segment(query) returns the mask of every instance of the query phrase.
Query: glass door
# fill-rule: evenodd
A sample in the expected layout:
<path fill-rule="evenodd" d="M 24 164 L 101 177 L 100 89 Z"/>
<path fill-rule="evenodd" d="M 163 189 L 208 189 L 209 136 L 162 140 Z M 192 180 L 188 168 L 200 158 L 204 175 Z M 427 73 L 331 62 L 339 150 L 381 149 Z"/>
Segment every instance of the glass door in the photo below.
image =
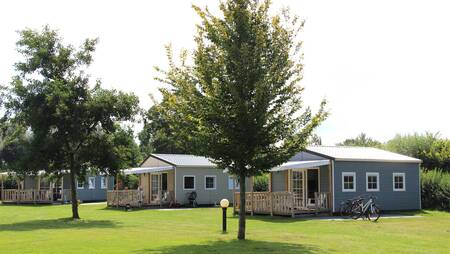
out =
<path fill-rule="evenodd" d="M 305 206 L 304 191 L 304 171 L 302 170 L 293 170 L 292 173 L 292 191 L 294 195 L 294 205 L 296 208 L 300 208 Z"/>
<path fill-rule="evenodd" d="M 151 196 L 151 202 L 154 202 L 159 200 L 160 188 L 160 179 L 161 175 L 159 174 L 151 174 L 151 193 L 150 198 Z"/>

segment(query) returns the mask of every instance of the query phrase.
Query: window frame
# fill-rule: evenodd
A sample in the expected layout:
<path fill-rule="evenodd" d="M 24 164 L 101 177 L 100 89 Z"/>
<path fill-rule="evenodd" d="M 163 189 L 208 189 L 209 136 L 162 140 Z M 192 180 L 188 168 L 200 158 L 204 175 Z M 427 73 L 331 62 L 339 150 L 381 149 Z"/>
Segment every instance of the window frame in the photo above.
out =
<path fill-rule="evenodd" d="M 380 190 L 380 176 L 379 172 L 366 172 L 366 191 L 369 192 L 379 192 Z M 369 176 L 375 176 L 377 180 L 376 185 L 377 188 L 375 189 L 369 189 L 369 182 L 368 180 Z"/>
<path fill-rule="evenodd" d="M 196 190 L 196 179 L 195 175 L 183 175 L 183 190 L 189 191 L 193 191 Z M 185 184 L 185 178 L 187 177 L 192 177 L 193 179 L 193 186 L 192 190 L 191 188 L 184 188 L 186 187 Z"/>
<path fill-rule="evenodd" d="M 234 190 L 238 190 L 240 189 L 240 185 L 239 182 L 238 182 L 236 177 L 229 175 L 228 176 L 228 190 L 233 190 L 233 182 L 234 184 Z M 230 186 L 230 180 L 232 181 L 231 184 L 232 183 Z"/>
<path fill-rule="evenodd" d="M 95 176 L 91 177 L 93 176 L 89 177 L 88 178 L 88 189 L 96 189 L 96 178 Z M 93 186 L 91 186 L 91 179 L 93 179 Z"/>
<path fill-rule="evenodd" d="M 207 190 L 216 190 L 217 188 L 217 176 L 215 175 L 205 175 L 204 180 L 205 180 L 204 183 L 204 189 Z M 213 186 L 215 187 L 211 188 L 207 188 L 207 180 L 206 180 L 207 178 L 211 178 L 215 179 L 213 181 Z"/>
<path fill-rule="evenodd" d="M 393 191 L 406 191 L 406 174 L 403 172 L 395 172 L 394 171 L 392 180 L 393 186 Z M 395 177 L 397 176 L 402 176 L 403 182 L 403 187 L 402 189 L 396 188 L 395 187 Z"/>
<path fill-rule="evenodd" d="M 85 183 L 84 182 L 80 182 L 79 180 L 76 181 L 77 189 L 81 190 L 79 189 L 85 189 Z M 80 185 L 81 183 L 81 187 Z"/>
<path fill-rule="evenodd" d="M 342 172 L 342 192 L 356 192 L 356 173 L 354 172 Z M 352 176 L 353 178 L 353 189 L 345 189 L 345 185 L 344 182 L 345 176 Z"/>
<path fill-rule="evenodd" d="M 101 176 L 100 179 L 100 185 L 101 189 L 107 189 L 107 183 L 106 178 L 105 176 Z"/>

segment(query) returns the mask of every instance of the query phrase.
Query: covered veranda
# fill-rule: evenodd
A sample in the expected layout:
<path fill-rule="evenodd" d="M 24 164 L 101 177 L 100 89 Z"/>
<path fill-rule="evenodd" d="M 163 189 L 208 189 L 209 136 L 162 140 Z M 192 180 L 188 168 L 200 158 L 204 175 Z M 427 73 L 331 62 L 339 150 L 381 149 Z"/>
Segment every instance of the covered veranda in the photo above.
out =
<path fill-rule="evenodd" d="M 160 166 L 158 167 L 148 167 L 134 168 L 121 170 L 121 174 L 125 176 L 134 174 L 139 176 L 139 187 L 136 189 L 120 189 L 120 184 L 116 183 L 116 190 L 108 190 L 107 195 L 107 206 L 129 206 L 133 207 L 150 206 L 172 206 L 175 201 L 175 176 L 174 172 L 175 168 L 172 166 Z M 118 181 L 119 177 L 115 177 Z"/>
<path fill-rule="evenodd" d="M 251 214 L 289 215 L 294 217 L 296 214 L 307 213 L 312 213 L 331 212 L 332 202 L 331 198 L 332 194 L 331 181 L 331 166 L 330 160 L 311 160 L 309 161 L 290 161 L 272 169 L 269 174 L 269 190 L 266 192 L 253 192 L 253 179 L 250 180 L 251 191 L 246 193 L 246 211 Z M 234 212 L 238 213 L 240 205 L 240 193 L 235 191 L 234 198 Z"/>

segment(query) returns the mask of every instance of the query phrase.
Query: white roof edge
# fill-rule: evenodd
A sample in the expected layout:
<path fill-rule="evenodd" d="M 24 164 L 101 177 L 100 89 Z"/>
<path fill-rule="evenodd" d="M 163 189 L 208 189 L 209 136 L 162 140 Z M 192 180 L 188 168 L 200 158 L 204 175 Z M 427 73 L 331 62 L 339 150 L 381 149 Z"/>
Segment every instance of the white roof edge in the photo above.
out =
<path fill-rule="evenodd" d="M 338 158 L 333 159 L 336 161 L 340 161 L 357 162 L 382 162 L 401 163 L 422 163 L 422 160 L 418 159 L 400 160 L 395 160 L 377 159 L 354 159 Z"/>
<path fill-rule="evenodd" d="M 312 168 L 321 166 L 328 165 L 330 164 L 330 160 L 312 160 L 310 161 L 291 161 L 284 163 L 277 167 L 275 167 L 270 170 L 271 172 L 282 171 L 290 169 L 301 169 Z"/>
<path fill-rule="evenodd" d="M 126 169 L 122 170 L 123 174 L 127 175 L 136 174 L 150 173 L 164 171 L 170 170 L 174 170 L 176 168 L 173 166 L 162 166 L 158 167 L 146 167 L 136 168 Z"/>

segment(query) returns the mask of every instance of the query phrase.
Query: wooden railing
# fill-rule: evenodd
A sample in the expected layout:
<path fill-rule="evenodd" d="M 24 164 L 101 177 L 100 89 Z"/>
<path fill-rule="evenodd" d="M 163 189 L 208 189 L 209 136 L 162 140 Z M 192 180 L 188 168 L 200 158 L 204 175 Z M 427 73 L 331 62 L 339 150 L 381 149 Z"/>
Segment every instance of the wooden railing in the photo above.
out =
<path fill-rule="evenodd" d="M 49 203 L 53 202 L 53 191 L 51 190 L 44 190 L 28 189 L 24 190 L 10 189 L 4 189 L 2 192 L 2 202 L 28 203 Z"/>
<path fill-rule="evenodd" d="M 293 192 L 246 192 L 246 212 L 253 214 L 254 213 L 276 215 L 289 215 L 294 216 L 298 212 L 318 212 L 329 211 L 329 193 L 323 192 L 315 192 L 315 204 L 311 206 L 308 206 L 303 198 L 299 198 Z M 237 212 L 240 206 L 240 193 L 236 192 L 234 195 L 234 211 Z"/>
<path fill-rule="evenodd" d="M 107 205 L 110 206 L 125 206 L 138 207 L 142 206 L 143 202 L 143 191 L 141 190 L 108 190 L 107 193 Z"/>

